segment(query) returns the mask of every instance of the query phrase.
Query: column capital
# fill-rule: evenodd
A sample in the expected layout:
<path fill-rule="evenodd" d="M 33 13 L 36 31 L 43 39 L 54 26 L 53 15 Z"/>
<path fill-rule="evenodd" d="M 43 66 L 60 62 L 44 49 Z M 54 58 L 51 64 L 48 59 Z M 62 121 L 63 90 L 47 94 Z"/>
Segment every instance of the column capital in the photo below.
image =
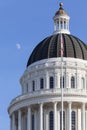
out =
<path fill-rule="evenodd" d="M 53 104 L 56 105 L 57 105 L 57 101 L 54 101 Z"/>
<path fill-rule="evenodd" d="M 82 105 L 85 105 L 86 103 L 87 102 L 82 102 Z"/>
<path fill-rule="evenodd" d="M 72 103 L 73 102 L 69 101 L 67 103 L 72 105 Z"/>
<path fill-rule="evenodd" d="M 21 109 L 18 109 L 18 113 L 21 112 Z"/>
<path fill-rule="evenodd" d="M 39 105 L 43 107 L 43 103 L 39 103 Z"/>
<path fill-rule="evenodd" d="M 27 108 L 31 108 L 31 105 L 28 105 Z"/>

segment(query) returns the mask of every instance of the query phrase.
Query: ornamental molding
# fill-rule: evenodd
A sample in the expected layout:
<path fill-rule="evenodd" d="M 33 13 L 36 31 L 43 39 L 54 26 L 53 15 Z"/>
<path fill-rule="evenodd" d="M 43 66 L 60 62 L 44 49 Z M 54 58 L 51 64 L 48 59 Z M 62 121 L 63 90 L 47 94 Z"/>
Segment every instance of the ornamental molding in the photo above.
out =
<path fill-rule="evenodd" d="M 40 94 L 36 96 L 34 94 L 30 97 L 27 93 L 27 95 L 22 95 L 15 98 L 10 104 L 8 110 L 9 113 L 11 113 L 17 109 L 21 109 L 20 108 L 28 106 L 33 104 L 37 104 L 49 102 L 53 102 L 58 101 L 56 102 L 61 102 L 61 92 L 60 94 L 56 93 L 49 93 L 51 94 L 46 94 L 40 95 Z M 78 94 L 67 93 L 69 94 L 64 93 L 64 102 L 70 102 L 68 101 L 75 102 L 81 102 L 82 101 L 87 102 L 87 94 L 86 93 L 82 95 L 82 93 Z"/>
<path fill-rule="evenodd" d="M 38 105 L 41 103 L 45 104 L 46 103 L 52 103 L 53 104 L 55 102 L 59 102 L 60 104 L 61 100 L 61 97 L 59 96 L 52 95 L 54 96 L 50 95 L 52 96 L 39 97 L 41 98 L 38 97 L 29 99 L 28 98 L 23 100 L 22 98 L 22 100 L 18 100 L 18 101 L 12 104 L 11 103 L 8 109 L 9 114 L 11 115 L 13 112 L 23 108 L 26 107 L 37 104 Z M 78 95 L 73 97 L 73 94 L 72 96 L 70 95 L 66 96 L 65 94 L 64 96 L 64 102 L 68 102 L 66 103 L 70 102 L 74 103 L 74 102 L 78 103 L 76 104 L 83 103 L 83 100 L 86 104 L 87 102 L 87 95 L 86 97 L 84 96 L 79 97 Z"/>

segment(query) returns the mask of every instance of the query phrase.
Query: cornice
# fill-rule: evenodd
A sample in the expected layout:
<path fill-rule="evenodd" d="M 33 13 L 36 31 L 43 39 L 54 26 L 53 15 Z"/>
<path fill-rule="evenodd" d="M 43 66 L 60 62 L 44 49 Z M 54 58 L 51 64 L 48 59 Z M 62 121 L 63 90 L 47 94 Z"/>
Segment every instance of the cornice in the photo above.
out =
<path fill-rule="evenodd" d="M 12 101 L 9 106 L 8 110 L 10 113 L 10 109 L 14 108 L 14 111 L 16 106 L 17 108 L 17 109 L 21 107 L 24 107 L 31 104 L 40 103 L 42 100 L 45 104 L 45 102 L 57 101 L 60 102 L 61 100 L 61 93 L 59 92 L 58 94 L 58 91 L 53 92 L 55 93 L 52 92 L 46 93 L 43 92 L 43 94 L 39 92 L 38 93 L 38 94 L 31 93 L 33 94 L 30 96 L 29 93 L 25 95 L 21 95 L 12 100 Z M 77 93 L 73 92 L 74 93 L 70 92 L 66 93 L 64 92 L 63 98 L 64 96 L 64 101 L 65 101 L 68 102 L 66 101 L 79 102 L 83 101 L 87 102 L 87 93 L 86 92 L 84 93 L 80 92 L 79 94 L 77 90 Z"/>

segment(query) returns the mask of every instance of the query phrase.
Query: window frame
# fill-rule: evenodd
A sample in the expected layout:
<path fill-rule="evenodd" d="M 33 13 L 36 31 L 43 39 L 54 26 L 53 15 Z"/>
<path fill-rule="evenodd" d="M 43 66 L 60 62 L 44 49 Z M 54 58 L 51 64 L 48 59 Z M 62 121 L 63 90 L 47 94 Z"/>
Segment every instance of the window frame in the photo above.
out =
<path fill-rule="evenodd" d="M 33 80 L 32 83 L 32 90 L 34 93 L 35 89 L 35 80 Z"/>
<path fill-rule="evenodd" d="M 30 115 L 32 116 L 32 120 L 31 124 L 32 126 L 32 130 L 35 130 L 35 118 L 34 114 Z"/>
<path fill-rule="evenodd" d="M 77 112 L 73 111 L 71 113 L 71 123 L 72 121 L 71 126 L 71 130 L 76 130 L 76 113 Z M 74 125 L 74 129 L 73 127 Z M 73 116 L 73 114 L 74 114 L 74 115 Z"/>
<path fill-rule="evenodd" d="M 44 89 L 44 78 L 40 78 L 40 89 Z"/>
<path fill-rule="evenodd" d="M 49 130 L 54 130 L 54 113 L 55 112 L 51 111 L 49 113 Z"/>
<path fill-rule="evenodd" d="M 71 76 L 71 88 L 75 88 L 75 77 L 73 76 Z"/>
<path fill-rule="evenodd" d="M 51 76 L 49 78 L 49 88 L 52 89 L 54 88 L 54 78 L 55 77 Z"/>

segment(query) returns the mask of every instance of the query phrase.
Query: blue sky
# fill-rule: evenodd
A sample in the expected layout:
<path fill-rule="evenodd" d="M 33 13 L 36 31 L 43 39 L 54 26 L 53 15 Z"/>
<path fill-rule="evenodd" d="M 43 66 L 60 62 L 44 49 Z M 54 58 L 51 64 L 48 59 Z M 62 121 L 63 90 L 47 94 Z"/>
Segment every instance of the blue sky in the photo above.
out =
<path fill-rule="evenodd" d="M 7 111 L 7 109 L 11 100 L 17 96 L 21 94 L 21 87 L 19 81 L 20 78 L 26 68 L 27 60 L 33 49 L 38 43 L 46 37 L 53 34 L 53 17 L 55 13 L 58 9 L 59 8 L 58 3 L 61 1 L 55 0 L 0 0 L 0 90 L 1 88 L 0 95 L 0 130 L 8 130 L 10 129 L 9 122 L 10 124 L 9 117 Z M 87 13 L 86 15 L 87 9 L 87 2 L 86 0 L 82 1 L 70 0 L 61 0 L 64 4 L 64 8 L 71 18 L 70 21 L 70 33 L 76 36 L 86 43 L 87 43 Z M 20 45 L 18 44 L 22 45 L 20 49 L 17 49 L 16 45 Z"/>

